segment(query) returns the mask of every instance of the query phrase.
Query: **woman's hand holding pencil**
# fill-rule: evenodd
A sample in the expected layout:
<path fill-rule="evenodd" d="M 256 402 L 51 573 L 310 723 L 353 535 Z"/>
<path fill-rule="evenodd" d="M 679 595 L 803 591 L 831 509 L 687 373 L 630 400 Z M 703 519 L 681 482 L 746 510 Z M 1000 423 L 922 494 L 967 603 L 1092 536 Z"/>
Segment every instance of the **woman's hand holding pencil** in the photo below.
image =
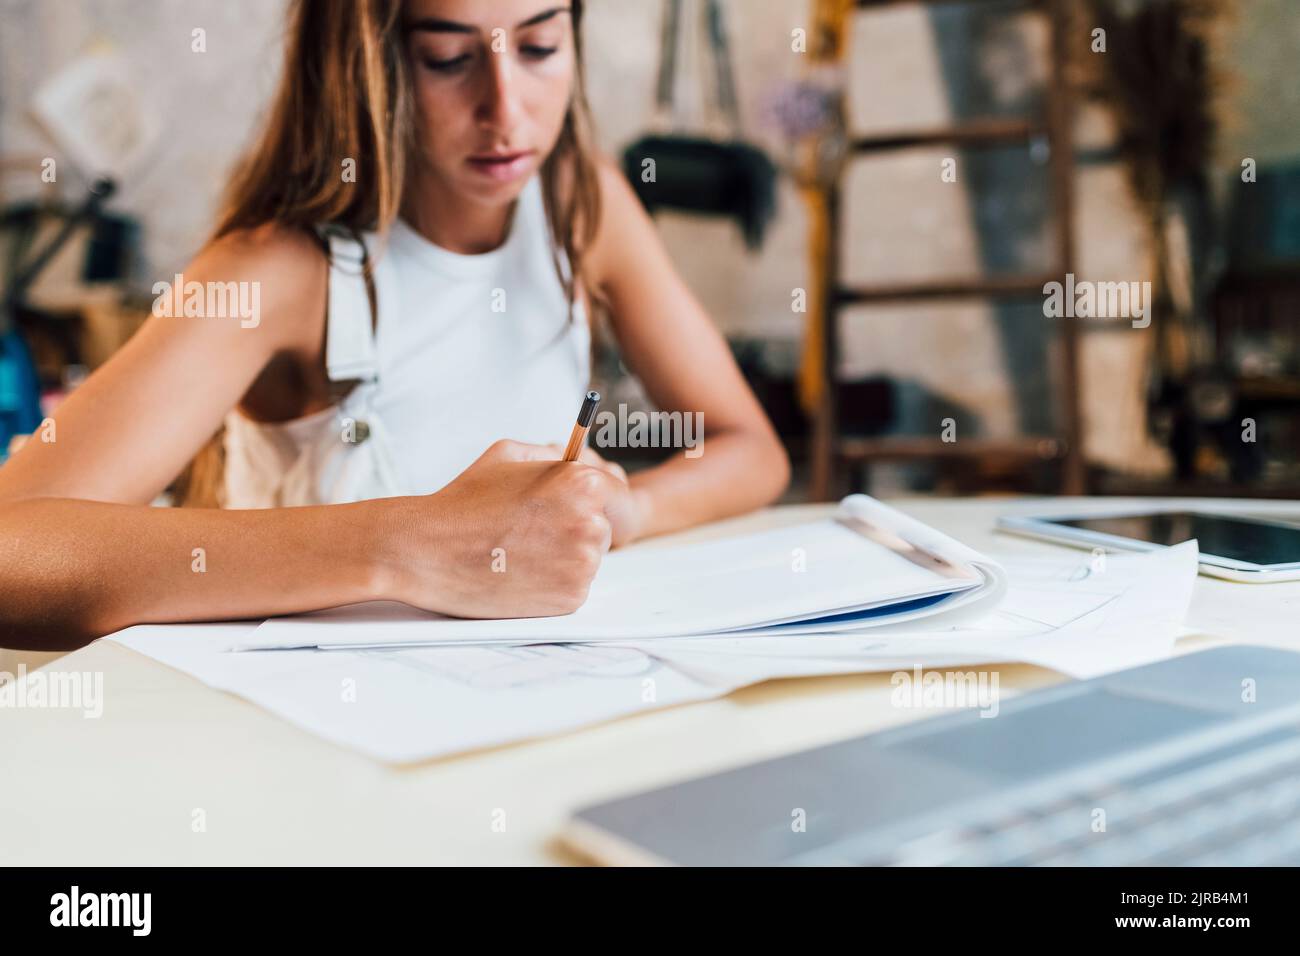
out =
<path fill-rule="evenodd" d="M 590 392 L 567 448 L 499 440 L 446 487 L 431 496 L 388 499 L 401 513 L 393 523 L 391 554 L 384 556 L 387 597 L 415 606 L 463 617 L 525 617 L 571 613 L 585 601 L 591 582 L 606 551 L 635 538 L 644 522 L 640 501 L 630 488 L 625 471 L 584 445 L 598 395 Z"/>

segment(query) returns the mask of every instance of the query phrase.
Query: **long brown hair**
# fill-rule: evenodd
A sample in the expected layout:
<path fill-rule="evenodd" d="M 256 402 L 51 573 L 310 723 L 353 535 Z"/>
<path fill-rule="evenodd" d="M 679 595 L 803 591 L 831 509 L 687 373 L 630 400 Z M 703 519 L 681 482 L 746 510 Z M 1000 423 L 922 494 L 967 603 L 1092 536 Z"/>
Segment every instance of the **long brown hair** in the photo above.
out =
<path fill-rule="evenodd" d="M 328 223 L 359 232 L 385 232 L 398 215 L 413 154 L 415 127 L 401 16 L 404 0 L 295 0 L 290 10 L 285 66 L 267 122 L 256 143 L 234 171 L 211 240 L 271 223 L 306 230 Z M 569 0 L 577 69 L 574 89 L 557 143 L 541 167 L 542 190 L 556 252 L 556 266 L 571 308 L 585 286 L 584 259 L 600 220 L 600 203 L 592 141 L 592 123 L 585 91 L 581 33 L 583 0 Z M 218 507 L 223 503 L 223 433 L 219 430 L 178 478 L 173 490 L 180 505 Z M 346 159 L 353 159 L 357 176 L 344 177 L 341 172 Z M 559 249 L 569 264 L 567 272 L 560 266 Z"/>

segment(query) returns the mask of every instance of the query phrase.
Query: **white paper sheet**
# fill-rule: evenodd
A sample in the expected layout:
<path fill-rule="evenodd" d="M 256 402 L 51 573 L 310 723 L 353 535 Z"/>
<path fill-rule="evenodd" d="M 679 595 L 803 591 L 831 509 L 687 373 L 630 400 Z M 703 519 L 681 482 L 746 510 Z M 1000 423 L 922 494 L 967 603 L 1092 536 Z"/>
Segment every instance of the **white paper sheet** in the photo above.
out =
<path fill-rule="evenodd" d="M 1196 575 L 1196 547 L 1190 544 L 1151 554 L 1108 558 L 1105 571 L 1097 571 L 1087 555 L 1067 554 L 1047 561 L 1007 561 L 1011 576 L 1009 594 L 998 610 L 972 623 L 928 634 L 887 627 L 868 634 L 659 639 L 632 645 L 542 645 L 526 647 L 449 647 L 320 651 L 305 649 L 240 653 L 231 650 L 256 627 L 250 624 L 136 626 L 111 638 L 218 688 L 237 694 L 315 735 L 387 762 L 403 763 L 552 734 L 634 713 L 720 696 L 741 686 L 775 678 L 1026 661 L 1084 678 L 1167 656 L 1181 628 Z"/>
<path fill-rule="evenodd" d="M 899 662 L 936 666 L 1004 662 L 1031 662 L 1081 679 L 1166 658 L 1178 637 L 1188 632 L 1184 625 L 1198 571 L 1198 551 L 1195 541 L 1148 554 L 1109 556 L 1100 565 L 1089 555 L 1066 554 L 1049 560 L 1003 559 L 1009 582 L 1007 595 L 995 610 L 977 620 L 942 630 L 925 631 L 922 623 L 850 635 L 814 634 L 800 638 L 708 637 L 663 640 L 619 645 L 640 648 L 705 680 L 726 674 L 730 680 L 747 673 L 754 681 L 769 676 L 808 675 L 894 669 Z"/>
<path fill-rule="evenodd" d="M 869 520 L 903 544 L 914 544 L 949 561 L 949 573 L 938 573 L 830 518 L 736 537 L 678 546 L 616 552 L 608 555 L 592 584 L 587 602 L 573 614 L 555 617 L 505 620 L 460 620 L 392 604 L 368 604 L 266 621 L 242 647 L 248 649 L 307 647 L 357 647 L 614 641 L 752 630 L 857 629 L 906 620 L 975 613 L 1000 599 L 1006 580 L 998 566 L 957 542 L 868 497 L 856 494 L 842 502 L 842 516 Z M 815 618 L 851 614 L 850 621 L 821 622 Z M 943 598 L 923 608 L 905 603 L 928 598 Z M 862 613 L 889 607 L 885 617 L 863 617 Z"/>
<path fill-rule="evenodd" d="M 720 696 L 744 682 L 696 679 L 633 648 L 576 645 L 541 645 L 529 647 L 453 647 L 319 651 L 315 649 L 238 653 L 231 647 L 250 633 L 254 625 L 141 626 L 118 632 L 112 639 L 221 689 L 239 695 L 312 734 L 386 762 L 404 763 L 553 734 L 641 711 Z"/>

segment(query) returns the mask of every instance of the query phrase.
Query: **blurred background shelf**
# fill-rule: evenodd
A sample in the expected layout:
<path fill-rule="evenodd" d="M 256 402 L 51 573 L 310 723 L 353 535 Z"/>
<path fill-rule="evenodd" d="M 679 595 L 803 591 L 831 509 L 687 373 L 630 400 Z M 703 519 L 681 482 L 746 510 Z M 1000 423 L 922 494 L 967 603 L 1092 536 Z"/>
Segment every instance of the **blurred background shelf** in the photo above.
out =
<path fill-rule="evenodd" d="M 795 500 L 865 489 L 881 494 L 1100 491 L 1290 495 L 1300 484 L 1300 34 L 1294 0 L 725 0 L 741 140 L 761 147 L 780 166 L 775 211 L 761 249 L 733 222 L 700 215 L 656 214 L 656 226 L 680 274 L 725 335 L 796 464 Z M 273 89 L 286 0 L 191 0 L 142 19 L 121 3 L 10 0 L 0 36 L 0 266 L 46 239 L 85 194 L 84 165 L 33 111 L 38 93 L 63 75 L 117 59 L 90 100 L 115 104 L 100 133 L 142 153 L 96 227 L 79 230 L 10 316 L 29 346 L 46 413 L 119 348 L 148 315 L 152 285 L 179 272 L 202 245 L 230 173 Z M 587 5 L 585 54 L 597 146 L 611 157 L 653 129 L 663 0 Z M 1042 287 L 1069 272 L 1095 281 L 1153 281 L 1156 300 L 1149 329 L 1101 319 L 1060 321 L 1043 316 Z M 771 120 L 775 101 L 800 110 L 842 90 L 843 123 L 815 160 L 838 171 L 825 194 L 829 222 L 815 226 L 784 128 Z M 682 49 L 680 95 L 705 105 L 716 82 L 702 0 L 682 0 L 699 56 Z M 653 408 L 634 374 L 603 343 L 598 358 L 601 391 L 633 410 Z M 818 61 L 819 14 L 844 14 L 844 58 Z M 609 453 L 639 467 L 661 458 L 662 449 L 613 448 Z M 809 396 L 804 364 L 817 366 L 834 394 Z M 212 42 L 197 59 L 186 38 L 202 22 Z M 826 284 L 828 294 L 798 310 L 790 295 Z M 708 133 L 712 117 L 696 109 L 683 129 Z M 823 356 L 809 334 L 819 323 L 830 336 Z M 959 181 L 940 180 L 939 165 L 954 159 Z M 956 442 L 938 440 L 942 421 L 956 421 Z M 1095 29 L 1105 28 L 1106 53 L 1093 51 Z M 57 183 L 43 177 L 45 161 L 58 161 Z M 827 261 L 814 267 L 816 244 L 827 244 Z"/>

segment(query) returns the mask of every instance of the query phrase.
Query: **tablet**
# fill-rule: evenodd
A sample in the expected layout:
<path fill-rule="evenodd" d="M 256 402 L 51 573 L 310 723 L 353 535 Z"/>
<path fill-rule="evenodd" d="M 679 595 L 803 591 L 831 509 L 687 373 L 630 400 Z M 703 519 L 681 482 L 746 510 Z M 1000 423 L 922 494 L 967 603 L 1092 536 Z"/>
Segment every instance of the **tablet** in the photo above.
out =
<path fill-rule="evenodd" d="M 1149 511 L 1124 514 L 1065 516 L 1004 516 L 997 521 L 1000 529 L 1058 543 L 1082 547 L 1134 551 L 1149 551 L 1191 540 L 1198 541 L 1202 573 L 1235 581 L 1262 582 L 1300 580 L 1300 526 L 1279 521 L 1195 511 Z"/>

